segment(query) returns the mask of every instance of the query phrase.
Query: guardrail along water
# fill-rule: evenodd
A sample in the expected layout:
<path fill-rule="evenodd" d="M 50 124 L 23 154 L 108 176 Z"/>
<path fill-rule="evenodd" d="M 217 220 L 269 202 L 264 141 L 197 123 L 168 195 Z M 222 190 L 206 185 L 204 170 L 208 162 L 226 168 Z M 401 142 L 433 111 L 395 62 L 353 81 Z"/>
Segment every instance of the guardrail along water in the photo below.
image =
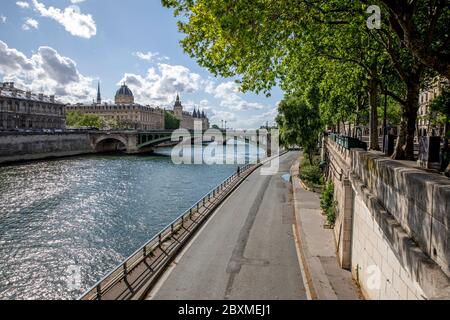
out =
<path fill-rule="evenodd" d="M 240 172 L 235 173 L 226 179 L 219 185 L 209 192 L 190 208 L 139 249 L 88 291 L 79 298 L 83 300 L 101 300 L 105 299 L 110 300 L 139 299 L 144 297 L 161 274 L 183 246 L 214 210 L 238 185 L 241 181 L 258 167 L 258 165 L 249 164 L 240 168 Z"/>

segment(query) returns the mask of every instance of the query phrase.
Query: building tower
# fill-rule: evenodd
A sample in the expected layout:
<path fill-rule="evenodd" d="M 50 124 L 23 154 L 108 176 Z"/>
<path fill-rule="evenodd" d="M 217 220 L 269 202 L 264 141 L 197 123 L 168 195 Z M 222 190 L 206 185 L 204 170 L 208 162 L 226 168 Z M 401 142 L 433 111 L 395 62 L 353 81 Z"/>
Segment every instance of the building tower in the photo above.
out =
<path fill-rule="evenodd" d="M 176 101 L 174 107 L 174 113 L 177 118 L 181 120 L 183 117 L 183 107 L 180 100 L 179 96 L 177 93 Z"/>
<path fill-rule="evenodd" d="M 101 104 L 102 102 L 100 88 L 100 80 L 98 83 L 97 98 L 97 104 Z"/>

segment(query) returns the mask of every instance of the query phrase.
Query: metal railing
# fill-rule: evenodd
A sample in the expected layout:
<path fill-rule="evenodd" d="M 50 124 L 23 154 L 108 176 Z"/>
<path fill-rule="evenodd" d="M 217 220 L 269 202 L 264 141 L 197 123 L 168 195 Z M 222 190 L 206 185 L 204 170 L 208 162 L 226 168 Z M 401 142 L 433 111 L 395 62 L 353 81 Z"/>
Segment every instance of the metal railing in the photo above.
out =
<path fill-rule="evenodd" d="M 348 136 L 341 135 L 339 134 L 338 134 L 333 133 L 329 134 L 329 139 L 344 148 L 349 150 L 355 148 L 357 148 L 367 150 L 367 143 L 360 140 L 359 139 Z"/>
<path fill-rule="evenodd" d="M 240 168 L 240 174 L 236 172 L 225 180 L 219 185 L 208 193 L 144 245 L 133 253 L 133 254 L 80 297 L 81 300 L 101 300 L 115 288 L 115 293 L 106 298 L 109 299 L 129 299 L 133 297 L 146 286 L 148 287 L 152 278 L 158 275 L 171 260 L 174 254 L 184 245 L 184 241 L 189 238 L 199 225 L 201 225 L 222 199 L 229 195 L 238 182 L 240 177 L 245 177 L 258 168 L 260 164 L 248 164 Z M 123 288 L 116 288 L 121 282 L 124 282 Z"/>

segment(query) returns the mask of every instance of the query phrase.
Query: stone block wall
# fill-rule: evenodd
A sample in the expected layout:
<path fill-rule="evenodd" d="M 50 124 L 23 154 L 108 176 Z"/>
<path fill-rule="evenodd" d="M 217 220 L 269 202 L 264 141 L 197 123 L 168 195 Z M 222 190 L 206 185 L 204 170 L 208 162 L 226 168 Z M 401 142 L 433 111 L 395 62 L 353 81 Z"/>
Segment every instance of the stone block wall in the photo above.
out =
<path fill-rule="evenodd" d="M 449 264 L 450 260 L 450 233 L 448 229 L 450 218 L 450 181 L 440 175 L 409 167 L 403 163 L 391 160 L 379 154 L 360 150 L 346 150 L 331 141 L 326 141 L 325 146 L 330 165 L 330 176 L 334 181 L 338 213 L 335 230 L 336 240 L 341 266 L 351 268 L 354 278 L 359 282 L 366 297 L 370 299 L 429 299 L 450 298 Z"/>
<path fill-rule="evenodd" d="M 0 133 L 0 163 L 28 160 L 32 160 L 75 155 L 93 153 L 95 151 L 92 146 L 88 133 L 64 133 L 56 134 L 16 133 Z"/>

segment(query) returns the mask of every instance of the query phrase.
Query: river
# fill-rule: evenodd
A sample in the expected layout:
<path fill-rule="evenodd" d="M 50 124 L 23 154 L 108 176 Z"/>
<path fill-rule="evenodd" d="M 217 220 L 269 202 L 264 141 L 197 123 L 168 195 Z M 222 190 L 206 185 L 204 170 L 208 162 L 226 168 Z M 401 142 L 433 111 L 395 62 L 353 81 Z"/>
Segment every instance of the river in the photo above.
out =
<path fill-rule="evenodd" d="M 236 170 L 236 165 L 175 165 L 168 156 L 92 155 L 4 166 L 0 166 L 0 299 L 74 299 L 84 292 L 177 217 Z M 75 270 L 80 276 L 80 281 L 75 287 L 68 281 Z M 255 147 L 246 152 L 253 161 L 256 156 Z M 163 150 L 162 154 L 170 154 L 170 150 Z"/>

